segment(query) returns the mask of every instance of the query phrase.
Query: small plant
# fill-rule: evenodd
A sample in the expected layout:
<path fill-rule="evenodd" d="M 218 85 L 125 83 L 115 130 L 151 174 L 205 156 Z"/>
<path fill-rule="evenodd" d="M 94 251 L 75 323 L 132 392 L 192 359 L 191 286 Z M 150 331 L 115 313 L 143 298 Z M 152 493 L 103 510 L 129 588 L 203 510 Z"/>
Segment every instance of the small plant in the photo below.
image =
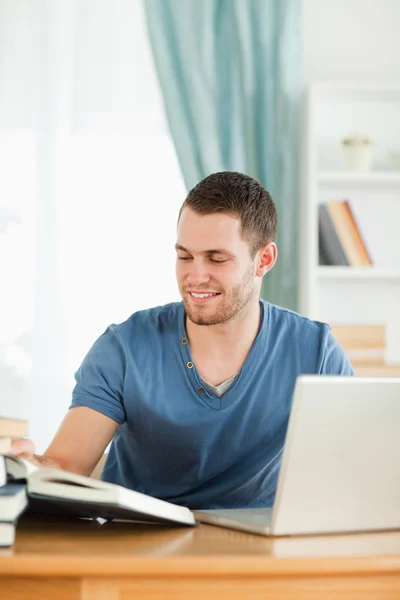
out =
<path fill-rule="evenodd" d="M 343 145 L 348 146 L 358 146 L 369 145 L 373 144 L 373 141 L 368 137 L 362 134 L 356 133 L 350 135 L 342 140 Z"/>

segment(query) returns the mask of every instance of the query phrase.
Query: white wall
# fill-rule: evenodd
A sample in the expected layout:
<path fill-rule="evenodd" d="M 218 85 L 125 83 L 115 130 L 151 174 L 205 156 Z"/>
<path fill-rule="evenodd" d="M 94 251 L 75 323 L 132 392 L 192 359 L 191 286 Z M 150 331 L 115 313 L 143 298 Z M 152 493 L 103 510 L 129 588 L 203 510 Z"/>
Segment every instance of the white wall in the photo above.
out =
<path fill-rule="evenodd" d="M 303 0 L 302 29 L 302 82 L 305 89 L 311 82 L 323 81 L 400 82 L 400 0 Z M 398 281 L 370 280 L 355 282 L 351 279 L 342 281 L 324 280 L 319 287 L 320 293 L 314 300 L 320 305 L 319 312 L 308 315 L 332 323 L 359 322 L 385 322 L 387 329 L 387 346 L 386 361 L 399 363 L 399 335 L 398 306 L 399 290 Z M 390 131 L 391 124 L 396 122 L 389 111 L 399 109 L 392 104 L 386 110 L 386 119 L 372 117 L 373 103 L 369 103 L 365 121 L 369 123 L 368 134 L 378 141 L 375 151 L 378 168 L 389 168 L 389 164 L 383 161 L 391 141 L 393 150 L 398 142 L 397 130 Z M 318 123 L 318 130 L 331 140 L 336 128 L 341 136 L 352 131 L 351 119 L 362 123 L 363 113 L 352 108 L 353 113 L 347 121 L 345 111 L 332 103 L 330 109 L 335 105 L 335 114 L 324 113 Z M 347 197 L 348 188 L 330 187 L 318 195 L 318 201 Z M 352 192 L 352 203 L 357 202 L 359 193 L 366 208 L 370 196 L 375 197 L 376 189 L 367 190 L 353 187 Z M 386 188 L 379 199 L 394 203 L 398 198 L 398 188 Z M 355 125 L 354 131 L 364 131 L 363 126 Z M 374 298 L 365 304 L 365 297 Z M 380 131 L 374 131 L 379 121 Z M 367 309 L 375 311 L 368 314 Z"/>
<path fill-rule="evenodd" d="M 400 80 L 400 0 L 303 0 L 302 32 L 303 44 L 302 64 L 304 85 L 316 80 L 344 80 L 391 81 Z"/>
<path fill-rule="evenodd" d="M 0 85 L 0 168 L 0 415 L 25 418 L 30 422 L 29 434 L 40 453 L 48 446 L 70 403 L 75 373 L 89 347 L 111 322 L 122 322 L 135 310 L 180 299 L 174 275 L 176 217 L 186 192 L 168 129 L 146 29 L 141 0 L 0 0 Z"/>
<path fill-rule="evenodd" d="M 3 284 L 0 308 L 0 378 L 1 382 L 0 413 L 30 418 L 31 434 L 41 452 L 50 440 L 69 403 L 72 375 L 89 345 L 109 322 L 122 320 L 132 311 L 152 303 L 147 294 L 155 294 L 160 303 L 171 295 L 165 281 L 172 280 L 166 264 L 173 266 L 173 257 L 162 256 L 161 267 L 157 261 L 157 248 L 169 246 L 173 255 L 173 232 L 176 211 L 183 198 L 184 191 L 166 128 L 161 108 L 155 118 L 159 101 L 155 73 L 149 73 L 149 49 L 138 49 L 137 73 L 126 59 L 144 36 L 144 31 L 132 33 L 139 20 L 140 3 L 129 0 L 114 1 L 112 13 L 108 14 L 109 0 L 87 0 L 40 2 L 2 0 L 0 4 L 2 53 L 0 80 L 9 82 L 0 96 L 0 153 L 3 174 L 0 183 L 0 197 L 10 219 L 17 208 L 27 228 L 35 232 L 34 211 L 36 194 L 35 173 L 27 167 L 34 165 L 36 146 L 31 133 L 23 140 L 19 130 L 32 128 L 37 106 L 42 106 L 42 119 L 46 122 L 47 107 L 58 98 L 54 89 L 57 83 L 48 79 L 47 86 L 31 84 L 41 77 L 42 54 L 49 60 L 46 38 L 41 35 L 48 9 L 82 12 L 77 20 L 58 19 L 63 36 L 61 40 L 53 33 L 55 48 L 51 63 L 61 85 L 60 99 L 74 98 L 73 107 L 54 105 L 49 121 L 64 110 L 73 110 L 74 134 L 62 150 L 73 155 L 73 161 L 60 161 L 65 170 L 58 174 L 58 217 L 61 223 L 57 236 L 47 236 L 51 249 L 41 253 L 55 263 L 54 248 L 59 252 L 61 312 L 71 316 L 75 307 L 76 318 L 67 318 L 63 343 L 47 310 L 54 312 L 53 294 L 40 308 L 47 329 L 36 328 L 45 341 L 47 350 L 38 352 L 35 369 L 37 384 L 32 398 L 30 381 L 24 374 L 30 370 L 29 357 L 31 342 L 24 334 L 31 328 L 34 286 L 32 280 L 35 239 L 11 223 L 7 237 L 0 239 L 0 256 L 26 256 L 33 260 L 22 260 L 26 272 L 19 268 L 12 271 L 0 262 L 0 273 Z M 400 0 L 303 0 L 303 84 L 322 79 L 400 80 Z M 136 237 L 129 229 L 129 209 L 139 197 L 143 210 L 150 209 L 154 197 L 160 197 L 155 188 L 164 184 L 169 193 L 162 203 L 176 209 L 163 218 L 147 232 L 151 241 L 146 254 L 147 263 L 155 267 L 155 274 L 143 290 L 139 268 L 130 270 L 130 257 L 135 258 L 133 242 Z M 140 152 L 151 173 L 155 145 L 163 152 L 158 138 L 165 132 L 165 158 L 162 162 L 168 182 L 160 178 L 138 192 L 134 173 L 148 173 L 144 167 L 130 171 L 130 163 L 138 164 L 138 154 L 127 139 L 136 130 L 139 112 L 142 134 L 149 134 L 145 153 L 141 143 Z M 114 176 L 110 169 L 105 174 L 103 166 L 108 160 L 108 152 L 113 154 L 118 182 L 118 205 L 113 197 L 114 213 L 107 214 L 107 194 Z M 92 275 L 90 286 L 85 283 L 86 264 L 80 257 L 87 243 L 92 252 L 85 252 L 87 262 L 100 251 L 108 258 L 101 261 L 102 272 Z M 106 239 L 110 252 L 91 228 L 91 206 L 80 201 L 77 191 L 92 199 L 98 234 L 108 224 L 108 231 L 117 232 L 113 240 Z M 62 46 L 78 42 L 80 59 L 75 80 L 67 81 L 63 73 L 73 75 L 71 52 L 62 52 Z M 112 273 L 115 265 L 129 274 L 117 284 L 108 277 L 106 288 L 100 288 L 105 267 Z M 100 190 L 90 185 L 95 179 L 96 169 L 101 170 L 108 183 Z M 46 174 L 43 182 L 48 198 L 52 197 L 54 186 Z M 129 241 L 123 265 L 118 262 L 125 239 Z M 39 92 L 45 96 L 49 88 L 55 95 L 42 105 Z M 154 142 L 146 129 L 150 121 L 153 126 L 158 141 Z M 42 373 L 53 372 L 56 381 L 52 387 Z M 166 229 L 171 232 L 171 242 L 159 242 Z M 77 27 L 76 35 L 67 37 L 67 26 Z M 124 141 L 127 149 L 120 161 L 118 151 Z M 56 360 L 62 368 L 62 373 L 48 366 Z M 45 278 L 51 279 L 46 263 L 41 267 Z M 44 154 L 54 166 L 50 146 Z M 80 165 L 85 172 L 85 181 L 77 176 Z M 48 164 L 42 159 L 42 173 L 49 173 Z M 61 137 L 53 126 L 54 143 Z M 26 291 L 21 293 L 17 284 L 23 281 Z M 120 32 L 114 45 L 111 32 Z M 109 144 L 107 136 L 112 136 L 116 150 Z M 19 241 L 23 233 L 26 244 L 22 246 Z M 2 342 L 6 348 L 2 365 Z M 125 226 L 121 236 L 118 227 L 121 223 Z M 65 118 L 62 113 L 60 124 L 62 130 Z M 102 70 L 94 68 L 99 60 Z M 28 320 L 27 325 L 21 317 L 22 313 Z M 140 80 L 139 90 L 134 86 Z M 13 277 L 16 270 L 20 278 Z"/>

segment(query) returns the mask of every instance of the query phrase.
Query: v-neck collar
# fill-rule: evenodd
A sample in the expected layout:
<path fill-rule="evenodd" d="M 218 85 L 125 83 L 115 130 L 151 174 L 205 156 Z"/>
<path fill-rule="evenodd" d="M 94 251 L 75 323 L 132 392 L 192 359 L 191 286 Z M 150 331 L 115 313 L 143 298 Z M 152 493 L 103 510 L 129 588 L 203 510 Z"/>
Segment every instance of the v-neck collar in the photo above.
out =
<path fill-rule="evenodd" d="M 256 337 L 242 367 L 238 373 L 236 379 L 231 387 L 222 397 L 218 397 L 209 389 L 205 387 L 203 381 L 200 376 L 192 359 L 185 324 L 186 315 L 183 303 L 180 303 L 178 310 L 178 338 L 183 366 L 185 370 L 191 385 L 198 399 L 207 406 L 215 410 L 219 410 L 227 408 L 240 398 L 240 387 L 242 378 L 251 372 L 252 365 L 258 352 L 260 345 L 266 334 L 269 310 L 269 306 L 267 302 L 260 300 L 260 326 Z"/>

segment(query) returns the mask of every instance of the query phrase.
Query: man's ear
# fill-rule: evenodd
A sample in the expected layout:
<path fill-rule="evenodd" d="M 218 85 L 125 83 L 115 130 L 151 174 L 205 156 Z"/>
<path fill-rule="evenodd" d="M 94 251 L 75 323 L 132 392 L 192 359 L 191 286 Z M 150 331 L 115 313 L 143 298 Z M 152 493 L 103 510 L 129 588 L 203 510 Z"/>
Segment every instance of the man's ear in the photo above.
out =
<path fill-rule="evenodd" d="M 258 263 L 256 271 L 256 276 L 262 277 L 269 271 L 273 268 L 277 259 L 277 255 L 278 253 L 276 244 L 273 242 L 268 242 L 259 252 L 259 256 Z"/>

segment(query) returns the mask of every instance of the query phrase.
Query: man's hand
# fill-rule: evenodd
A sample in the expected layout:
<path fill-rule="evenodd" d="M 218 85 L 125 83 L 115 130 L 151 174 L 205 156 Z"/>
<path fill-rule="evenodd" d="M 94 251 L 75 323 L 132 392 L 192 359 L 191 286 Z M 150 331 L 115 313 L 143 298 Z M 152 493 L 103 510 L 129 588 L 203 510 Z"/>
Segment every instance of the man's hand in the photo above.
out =
<path fill-rule="evenodd" d="M 14 438 L 12 448 L 12 453 L 29 461 L 38 467 L 59 469 L 88 476 L 92 473 L 118 428 L 118 423 L 101 413 L 87 407 L 77 407 L 69 410 L 50 445 L 42 456 L 35 454 L 35 447 L 32 441 L 28 439 Z"/>
<path fill-rule="evenodd" d="M 22 457 L 32 463 L 38 467 L 54 468 L 61 469 L 60 464 L 44 456 L 36 455 L 34 443 L 30 440 L 25 438 L 13 438 L 12 442 L 12 446 L 11 453 L 16 456 Z"/>

